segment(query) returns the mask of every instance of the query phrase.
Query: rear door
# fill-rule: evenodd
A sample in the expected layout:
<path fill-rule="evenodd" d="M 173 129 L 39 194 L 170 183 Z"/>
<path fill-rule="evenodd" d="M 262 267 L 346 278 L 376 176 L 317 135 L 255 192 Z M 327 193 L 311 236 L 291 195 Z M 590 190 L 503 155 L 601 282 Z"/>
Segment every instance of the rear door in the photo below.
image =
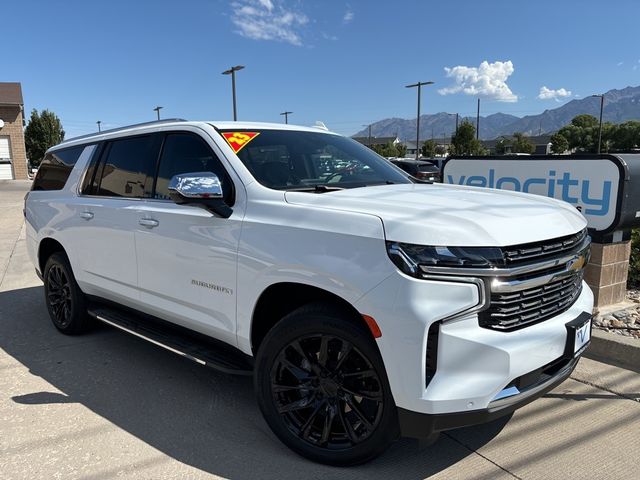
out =
<path fill-rule="evenodd" d="M 138 254 L 138 281 L 141 298 L 147 312 L 236 345 L 235 327 L 237 251 L 242 220 L 244 213 L 243 202 L 236 201 L 236 192 L 230 174 L 220 160 L 221 155 L 214 143 L 193 132 L 168 132 L 164 139 L 154 191 L 153 199 L 143 202 L 136 211 L 137 219 L 141 224 L 136 224 L 136 247 Z M 176 173 L 211 172 L 217 174 L 221 181 L 226 203 L 234 208 L 230 218 L 220 218 L 200 206 L 177 205 L 169 199 L 168 182 Z"/>
<path fill-rule="evenodd" d="M 75 208 L 82 227 L 77 229 L 80 259 L 79 259 L 86 292 L 136 307 L 139 301 L 137 261 L 135 245 L 135 233 L 139 219 L 138 208 L 143 201 L 151 196 L 154 173 L 162 137 L 156 133 L 111 140 L 102 145 L 99 159 L 87 169 L 82 193 Z"/>

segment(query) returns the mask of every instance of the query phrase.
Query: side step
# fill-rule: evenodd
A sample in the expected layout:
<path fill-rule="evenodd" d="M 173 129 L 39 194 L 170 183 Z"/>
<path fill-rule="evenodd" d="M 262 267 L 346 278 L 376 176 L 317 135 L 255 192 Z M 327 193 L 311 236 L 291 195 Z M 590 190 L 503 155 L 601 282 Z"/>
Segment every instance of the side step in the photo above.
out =
<path fill-rule="evenodd" d="M 228 374 L 241 375 L 252 375 L 253 367 L 252 357 L 246 355 L 230 346 L 216 340 L 160 320 L 153 319 L 116 309 L 102 306 L 96 306 L 88 310 L 88 314 L 100 321 L 143 339 L 170 351 L 203 365 Z"/>

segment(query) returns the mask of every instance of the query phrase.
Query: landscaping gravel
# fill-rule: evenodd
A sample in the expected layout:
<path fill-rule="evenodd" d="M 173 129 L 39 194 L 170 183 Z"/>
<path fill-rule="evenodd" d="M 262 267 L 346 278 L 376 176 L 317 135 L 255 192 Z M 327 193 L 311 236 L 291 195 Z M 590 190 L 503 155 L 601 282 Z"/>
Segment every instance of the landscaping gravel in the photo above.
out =
<path fill-rule="evenodd" d="M 598 314 L 594 317 L 594 326 L 603 330 L 613 333 L 640 339 L 640 290 L 637 289 L 627 290 L 626 298 L 628 302 L 633 302 L 634 305 L 621 310 L 602 315 Z"/>

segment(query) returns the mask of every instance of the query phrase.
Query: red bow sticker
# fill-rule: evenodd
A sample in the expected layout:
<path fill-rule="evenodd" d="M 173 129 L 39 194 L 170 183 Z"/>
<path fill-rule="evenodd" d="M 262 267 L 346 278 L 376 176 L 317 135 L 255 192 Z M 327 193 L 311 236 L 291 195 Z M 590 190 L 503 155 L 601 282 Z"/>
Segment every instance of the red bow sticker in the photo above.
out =
<path fill-rule="evenodd" d="M 223 132 L 222 134 L 231 148 L 233 149 L 236 154 L 254 138 L 261 132 Z"/>

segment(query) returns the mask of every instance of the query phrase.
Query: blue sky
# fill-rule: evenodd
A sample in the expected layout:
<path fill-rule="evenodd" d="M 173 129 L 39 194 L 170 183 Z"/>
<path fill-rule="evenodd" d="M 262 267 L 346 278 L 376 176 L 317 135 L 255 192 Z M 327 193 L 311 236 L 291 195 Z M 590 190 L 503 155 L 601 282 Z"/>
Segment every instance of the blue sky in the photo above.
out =
<path fill-rule="evenodd" d="M 237 76 L 239 120 L 281 121 L 280 111 L 293 110 L 290 123 L 311 124 L 320 119 L 335 131 L 351 135 L 365 124 L 389 117 L 415 118 L 416 92 L 403 85 L 429 79 L 437 83 L 423 89 L 422 113 L 445 111 L 474 116 L 477 95 L 482 97 L 482 115 L 500 111 L 520 116 L 538 113 L 575 98 L 640 83 L 640 52 L 637 36 L 640 4 L 632 0 L 608 2 L 590 0 L 482 1 L 331 1 L 269 0 L 93 1 L 24 0 L 2 3 L 4 53 L 0 57 L 0 81 L 21 81 L 27 110 L 48 108 L 60 115 L 68 137 L 94 131 L 99 119 L 105 128 L 154 119 L 153 106 L 163 105 L 162 116 L 195 119 L 231 119 L 230 79 L 220 73 L 232 65 L 247 65 Z"/>

